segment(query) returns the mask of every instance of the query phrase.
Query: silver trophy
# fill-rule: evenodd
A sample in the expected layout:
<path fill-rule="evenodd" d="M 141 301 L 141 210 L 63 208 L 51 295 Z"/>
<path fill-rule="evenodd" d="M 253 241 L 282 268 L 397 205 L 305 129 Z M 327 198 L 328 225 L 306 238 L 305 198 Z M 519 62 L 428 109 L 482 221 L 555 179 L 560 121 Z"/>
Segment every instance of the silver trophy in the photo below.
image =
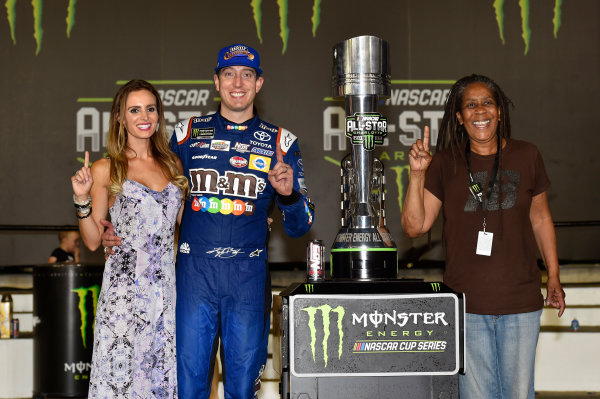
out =
<path fill-rule="evenodd" d="M 390 96 L 390 72 L 387 42 L 374 36 L 359 36 L 337 44 L 333 50 L 334 58 L 332 84 L 334 97 L 344 97 L 346 114 L 345 127 L 346 135 L 350 141 L 352 150 L 342 161 L 341 166 L 341 226 L 331 250 L 331 274 L 333 279 L 370 280 L 397 278 L 397 249 L 392 237 L 386 227 L 384 206 L 385 186 L 383 163 L 372 154 L 376 145 L 381 145 L 387 134 L 387 119 L 377 112 L 379 101 Z"/>

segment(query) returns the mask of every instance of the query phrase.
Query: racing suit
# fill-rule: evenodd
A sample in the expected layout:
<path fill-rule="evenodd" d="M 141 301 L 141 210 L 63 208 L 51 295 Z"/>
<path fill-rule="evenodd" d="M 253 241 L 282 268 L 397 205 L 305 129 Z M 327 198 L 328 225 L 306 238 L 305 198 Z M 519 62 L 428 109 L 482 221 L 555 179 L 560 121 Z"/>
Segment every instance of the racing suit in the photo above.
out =
<path fill-rule="evenodd" d="M 256 116 L 242 124 L 231 123 L 218 113 L 212 115 L 196 117 L 176 125 L 171 142 L 172 149 L 182 161 L 184 172 L 190 181 L 191 197 L 186 201 L 179 240 L 176 274 L 177 280 L 176 330 L 179 398 L 208 398 L 219 336 L 222 343 L 222 364 L 226 398 L 250 399 L 260 387 L 260 378 L 266 362 L 271 300 L 270 278 L 267 268 L 267 217 L 274 200 L 281 211 L 285 232 L 292 237 L 299 237 L 307 233 L 313 222 L 314 208 L 307 198 L 301 157 L 296 137 L 287 130 L 263 121 Z M 269 183 L 267 172 L 277 164 L 276 143 L 281 145 L 285 163 L 293 168 L 293 190 L 290 196 L 280 196 Z"/>

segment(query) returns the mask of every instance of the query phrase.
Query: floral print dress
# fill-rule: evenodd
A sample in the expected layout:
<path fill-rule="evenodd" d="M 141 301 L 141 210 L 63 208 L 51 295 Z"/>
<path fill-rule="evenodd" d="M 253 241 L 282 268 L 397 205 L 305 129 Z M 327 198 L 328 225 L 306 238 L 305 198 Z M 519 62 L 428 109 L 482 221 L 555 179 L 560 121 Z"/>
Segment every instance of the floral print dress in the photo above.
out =
<path fill-rule="evenodd" d="M 115 253 L 106 261 L 101 291 L 96 312 L 92 366 L 88 398 L 177 398 L 177 386 L 175 331 L 175 275 L 174 232 L 176 220 L 181 201 L 181 190 L 170 182 L 162 192 L 154 191 L 132 180 L 125 180 L 122 191 L 109 211 L 116 235 L 122 238 L 122 246 L 114 247 Z"/>

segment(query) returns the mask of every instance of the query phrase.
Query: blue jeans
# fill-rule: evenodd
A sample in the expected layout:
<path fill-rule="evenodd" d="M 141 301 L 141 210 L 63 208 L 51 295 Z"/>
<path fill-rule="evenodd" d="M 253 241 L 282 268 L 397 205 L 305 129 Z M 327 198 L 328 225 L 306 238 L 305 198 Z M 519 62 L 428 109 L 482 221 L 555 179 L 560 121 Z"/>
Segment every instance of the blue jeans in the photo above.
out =
<path fill-rule="evenodd" d="M 466 313 L 466 349 L 465 375 L 460 375 L 459 379 L 460 395 L 461 399 L 534 399 L 534 378 L 535 356 L 540 327 L 540 320 L 542 309 L 534 312 L 504 315 L 485 315 Z"/>

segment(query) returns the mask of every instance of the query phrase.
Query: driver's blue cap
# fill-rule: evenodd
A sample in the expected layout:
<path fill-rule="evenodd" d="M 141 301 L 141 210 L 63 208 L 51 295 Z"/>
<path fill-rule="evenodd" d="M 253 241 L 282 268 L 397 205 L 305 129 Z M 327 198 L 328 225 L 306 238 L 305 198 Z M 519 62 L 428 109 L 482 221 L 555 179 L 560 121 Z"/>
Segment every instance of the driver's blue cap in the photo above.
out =
<path fill-rule="evenodd" d="M 246 66 L 255 69 L 258 75 L 262 75 L 262 71 L 260 67 L 260 58 L 258 53 L 255 49 L 243 44 L 233 44 L 223 48 L 219 51 L 217 67 L 215 69 L 215 73 L 218 73 L 220 69 L 231 66 Z"/>

